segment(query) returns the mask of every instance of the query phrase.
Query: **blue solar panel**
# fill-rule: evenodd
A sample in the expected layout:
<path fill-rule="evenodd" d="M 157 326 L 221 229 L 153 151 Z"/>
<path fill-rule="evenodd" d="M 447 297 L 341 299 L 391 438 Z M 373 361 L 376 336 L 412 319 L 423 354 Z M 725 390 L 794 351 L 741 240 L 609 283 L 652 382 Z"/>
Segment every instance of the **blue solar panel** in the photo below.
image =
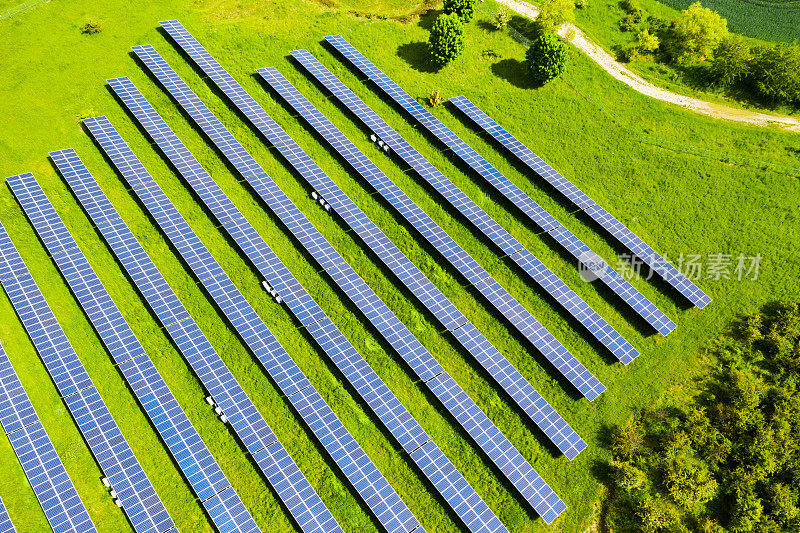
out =
<path fill-rule="evenodd" d="M 7 435 L 51 527 L 57 533 L 72 531 L 92 532 L 96 531 L 90 517 L 38 417 L 7 355 L 0 345 L 0 421 Z M 0 500 L 0 533 L 15 531 L 4 505 Z M 4 229 L 0 225 L 0 241 L 7 239 Z M 4 279 L 5 275 L 1 274 L 0 279 Z"/>
<path fill-rule="evenodd" d="M 325 533 L 342 533 L 340 527 L 235 378 L 119 215 L 116 210 L 72 149 L 51 153 L 51 157 L 81 203 L 165 330 L 170 336 L 260 469 L 304 532 Z"/>
<path fill-rule="evenodd" d="M 259 531 L 258 527 L 243 505 L 238 495 L 202 440 L 89 263 L 31 173 L 10 177 L 7 181 L 41 239 L 110 353 L 117 367 L 122 373 L 198 498 L 205 508 L 218 530 L 245 532 Z M 222 501 L 242 511 L 232 514 L 230 509 L 208 503 L 212 498 L 221 497 L 222 491 L 226 493 Z"/>
<path fill-rule="evenodd" d="M 236 211 L 235 219 L 224 225 L 228 231 L 266 279 L 273 285 L 293 313 L 302 323 L 317 343 L 340 370 L 407 453 L 428 441 L 430 437 L 320 308 L 292 276 L 250 224 Z M 149 67 L 148 60 L 156 63 L 156 75 L 187 112 L 208 134 L 230 161 L 240 172 L 322 266 L 341 272 L 346 263 L 325 240 L 261 168 L 250 155 L 169 67 L 164 61 L 151 58 L 142 60 Z M 229 200 L 217 205 L 226 196 L 215 186 L 209 194 L 205 189 L 214 181 L 205 173 L 189 172 L 191 182 L 201 198 L 214 197 L 217 203 L 208 201 L 210 208 L 220 213 L 219 220 L 224 220 L 235 208 Z M 483 507 L 487 506 L 464 480 L 466 487 L 462 493 L 454 495 L 456 505 Z M 449 479 L 430 480 L 443 496 L 453 490 Z M 289 157 L 302 158 L 305 154 L 297 147 Z M 286 145 L 291 140 L 284 134 Z"/>
<path fill-rule="evenodd" d="M 585 212 L 629 250 L 633 254 L 638 257 L 696 306 L 703 309 L 712 299 L 678 270 L 619 221 L 546 163 L 534 153 L 471 102 L 464 95 L 449 100 L 462 112 L 517 157 L 532 170 L 565 196 L 577 207 Z"/>
<path fill-rule="evenodd" d="M 342 38 L 336 37 L 327 38 L 335 47 L 382 90 L 434 135 L 448 148 L 516 206 L 544 231 L 548 233 L 581 263 L 593 270 L 597 277 L 611 289 L 659 332 L 666 336 L 677 326 L 668 317 L 610 266 L 594 265 L 592 260 L 599 257 L 557 220 L 468 145 L 398 85 Z M 631 360 L 626 358 L 622 363 L 628 364 Z"/>
<path fill-rule="evenodd" d="M 15 533 L 16 530 L 9 516 L 2 499 L 0 499 L 0 533 Z M 0 346 L 0 352 L 3 350 Z"/>
<path fill-rule="evenodd" d="M 15 309 L 101 469 L 116 493 L 128 518 L 136 531 L 161 533 L 174 528 L 174 524 L 138 461 L 53 314 L 19 254 L 4 230 L 0 225 L 0 280 Z"/>
<path fill-rule="evenodd" d="M 444 196 L 502 251 L 520 266 L 593 335 L 600 329 L 607 331 L 607 322 L 582 300 L 520 243 L 467 196 L 445 177 L 440 174 L 424 176 Z M 430 128 L 437 119 L 422 115 L 427 112 L 345 40 L 339 36 L 330 36 L 325 38 L 348 60 L 371 79 L 392 98 L 419 119 L 423 118 L 423 125 Z M 638 353 L 613 328 L 609 334 L 598 338 L 621 362 L 628 364 Z M 449 146 L 456 154 L 486 177 L 490 166 L 487 162 L 459 139 L 456 143 Z M 533 205 L 528 212 L 541 222 L 544 228 L 552 228 L 557 222 L 538 205 Z M 499 181 L 499 172 L 492 168 L 492 184 Z M 446 128 L 442 125 L 433 132 L 439 136 Z M 521 190 L 510 199 L 519 203 Z M 670 320 L 662 313 L 655 309 L 663 319 Z M 431 171 L 421 164 L 420 171 Z M 602 277 L 612 275 L 607 270 Z M 543 284 L 542 274 L 548 278 Z M 454 141 L 451 133 L 447 140 Z M 624 345 L 626 349 L 620 350 L 619 345 Z M 382 139 L 391 145 L 389 139 Z"/>
<path fill-rule="evenodd" d="M 429 308 L 442 324 L 455 323 L 454 336 L 481 364 L 563 453 L 572 460 L 587 445 L 508 361 L 429 280 L 327 176 L 325 180 L 317 180 L 311 183 L 330 202 L 345 221 L 423 304 L 432 303 Z M 257 70 L 264 79 L 340 154 L 368 181 L 396 206 L 402 215 L 424 236 L 432 235 L 431 242 L 439 249 L 444 249 L 446 257 L 452 257 L 454 266 L 466 274 L 486 272 L 415 204 L 407 197 L 344 135 L 274 68 Z M 543 329 L 543 340 L 551 336 Z M 563 431 L 556 431 L 555 426 L 563 427 Z"/>
<path fill-rule="evenodd" d="M 105 117 L 83 120 L 86 126 L 148 210 L 247 345 L 289 400 L 295 407 L 335 460 L 340 458 L 335 452 L 355 442 L 299 368 L 183 218 Z M 363 470 L 353 471 L 348 468 L 352 465 L 353 456 L 348 456 L 340 465 L 355 487 L 362 488 L 362 497 L 392 531 L 410 531 L 419 525 L 417 520 L 371 461 Z M 323 415 L 331 414 L 330 422 L 342 427 L 341 441 L 331 443 L 320 437 L 330 434 L 329 429 L 321 427 Z M 321 400 L 320 409 L 306 415 L 296 406 L 304 397 Z M 364 475 L 368 471 L 377 481 L 364 486 Z M 359 447 L 358 455 L 364 455 Z"/>
<path fill-rule="evenodd" d="M 418 229 L 425 239 L 438 249 L 469 281 L 481 289 L 481 294 L 545 355 L 550 362 L 586 397 L 592 400 L 604 391 L 605 387 L 543 327 L 474 260 L 443 231 L 409 198 L 390 180 L 382 173 L 373 169 L 372 163 L 364 167 L 365 176 L 381 195 Z M 446 179 L 387 124 L 310 54 L 306 51 L 294 51 L 293 55 L 304 67 L 370 128 L 380 133 L 383 139 L 392 138 L 395 150 L 402 154 L 404 159 L 435 179 Z M 365 164 L 368 160 L 364 157 L 359 159 Z"/>
<path fill-rule="evenodd" d="M 222 224 L 264 277 L 278 292 L 291 310 L 334 360 L 342 360 L 347 367 L 353 366 L 369 373 L 350 372 L 350 380 L 356 383 L 380 384 L 378 391 L 371 385 L 364 390 L 364 396 L 377 412 L 383 412 L 394 418 L 387 423 L 394 424 L 396 419 L 411 419 L 406 411 L 398 413 L 387 411 L 382 404 L 368 399 L 389 397 L 390 391 L 327 317 L 323 311 L 294 277 L 163 120 L 128 79 L 109 80 L 112 88 L 205 204 Z M 290 226 L 309 229 L 295 232 L 300 241 L 311 240 L 317 243 L 317 248 L 309 250 L 317 258 L 335 257 L 338 265 L 328 271 L 340 287 L 364 313 L 425 383 L 445 372 L 432 356 L 322 236 L 283 193 L 275 186 L 276 214 Z M 456 417 L 468 407 L 481 424 L 463 425 L 488 454 L 492 455 L 499 443 L 507 444 L 508 453 L 518 454 L 486 416 L 462 390 L 462 400 L 457 411 L 450 410 Z M 483 438 L 488 426 L 493 428 L 496 434 L 494 439 Z M 419 446 L 419 439 L 410 440 L 404 448 Z M 298 145 L 285 143 L 304 156 Z M 518 480 L 524 490 L 527 476 L 523 476 Z M 309 168 L 318 167 L 306 156 Z M 413 432 L 417 433 L 422 429 L 414 422 Z M 407 435 L 408 430 L 401 430 L 400 441 Z M 531 468 L 530 475 L 539 478 Z"/>

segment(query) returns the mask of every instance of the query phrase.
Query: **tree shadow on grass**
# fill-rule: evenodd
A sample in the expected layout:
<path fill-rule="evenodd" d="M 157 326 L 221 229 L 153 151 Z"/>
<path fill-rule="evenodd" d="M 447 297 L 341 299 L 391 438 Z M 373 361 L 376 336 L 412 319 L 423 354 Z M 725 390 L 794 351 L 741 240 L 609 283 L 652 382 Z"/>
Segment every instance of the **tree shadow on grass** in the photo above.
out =
<path fill-rule="evenodd" d="M 542 85 L 533 82 L 528 74 L 525 63 L 516 59 L 508 58 L 510 59 L 504 59 L 492 64 L 491 69 L 496 76 L 507 81 L 516 87 L 526 89 L 538 88 Z"/>
<path fill-rule="evenodd" d="M 397 56 L 406 61 L 412 69 L 422 72 L 429 73 L 433 73 L 437 72 L 441 69 L 431 61 L 428 47 L 426 42 L 412 42 L 400 45 L 397 50 Z"/>

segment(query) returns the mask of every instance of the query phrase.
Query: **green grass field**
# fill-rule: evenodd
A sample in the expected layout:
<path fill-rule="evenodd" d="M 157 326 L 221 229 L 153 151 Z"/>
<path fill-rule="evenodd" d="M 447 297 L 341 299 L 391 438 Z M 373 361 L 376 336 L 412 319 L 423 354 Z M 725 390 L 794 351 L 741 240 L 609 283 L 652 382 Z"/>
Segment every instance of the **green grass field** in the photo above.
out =
<path fill-rule="evenodd" d="M 291 520 L 228 430 L 214 417 L 198 383 L 129 282 L 47 158 L 48 150 L 75 148 L 337 519 L 348 532 L 378 531 L 358 497 L 330 462 L 82 129 L 78 118 L 107 114 L 274 332 L 429 532 L 459 532 L 461 526 L 287 311 L 266 298 L 259 279 L 113 98 L 103 81 L 110 77 L 129 76 L 512 532 L 584 531 L 604 490 L 595 476 L 595 467 L 610 454 L 603 446 L 607 427 L 627 419 L 636 408 L 679 394 L 703 366 L 702 347 L 742 311 L 800 294 L 797 178 L 641 144 L 627 133 L 631 125 L 660 138 L 780 165 L 797 165 L 796 135 L 714 121 L 648 99 L 619 84 L 573 49 L 568 76 L 540 89 L 530 89 L 521 70 L 525 49 L 505 35 L 477 22 L 469 25 L 467 51 L 461 59 L 437 74 L 424 61 L 427 22 L 405 24 L 344 13 L 338 8 L 314 2 L 225 0 L 167 0 L 135 4 L 118 0 L 80 4 L 55 0 L 0 23 L 0 177 L 32 170 L 120 307 L 126 309 L 133 329 L 264 532 L 292 531 Z M 644 280 L 633 282 L 680 326 L 667 340 L 652 334 L 607 292 L 582 282 L 572 261 L 394 109 L 320 43 L 324 34 L 341 33 L 412 94 L 422 98 L 438 87 L 444 97 L 465 94 L 636 232 L 672 259 L 680 254 L 744 253 L 763 257 L 758 281 L 708 280 L 698 282 L 715 300 L 706 310 L 685 310 L 685 303 L 659 283 Z M 262 208 L 157 85 L 130 56 L 130 45 L 152 43 L 251 151 L 266 170 L 496 423 L 570 507 L 554 525 L 547 527 L 509 488 L 447 413 L 418 382 L 293 241 L 291 235 Z M 340 223 L 313 204 L 305 185 L 209 87 L 158 29 L 158 20 L 178 18 L 371 217 L 483 331 L 591 445 L 573 463 L 556 455 L 531 423 L 526 423 L 501 392 Z M 276 66 L 607 385 L 608 391 L 591 405 L 562 386 L 537 352 L 520 341 L 475 293 L 252 76 L 257 67 Z M 499 220 L 643 353 L 629 368 L 619 366 L 417 178 L 378 152 L 358 124 L 299 70 L 286 54 L 296 48 L 307 48 L 492 215 Z M 0 187 L 0 217 L 181 531 L 211 531 L 211 526 L 6 186 Z M 113 532 L 130 530 L 124 515 L 102 489 L 100 473 L 4 293 L 0 293 L 0 338 L 57 449 L 99 529 Z M 522 171 L 445 105 L 434 113 L 578 235 L 610 261 L 619 251 L 588 222 L 572 213 L 540 180 Z M 0 492 L 19 531 L 36 532 L 48 529 L 42 513 L 7 439 L 0 439 Z M 103 25 L 103 33 L 86 37 L 79 29 L 91 17 Z M 389 13 L 397 4 L 378 0 L 358 5 Z"/>

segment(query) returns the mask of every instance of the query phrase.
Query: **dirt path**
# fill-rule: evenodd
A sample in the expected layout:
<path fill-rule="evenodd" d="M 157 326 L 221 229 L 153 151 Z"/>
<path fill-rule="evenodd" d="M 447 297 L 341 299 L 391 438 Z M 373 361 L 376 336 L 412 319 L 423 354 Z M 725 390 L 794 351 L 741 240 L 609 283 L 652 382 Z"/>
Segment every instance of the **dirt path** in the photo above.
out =
<path fill-rule="evenodd" d="M 653 98 L 674 104 L 711 117 L 736 121 L 762 126 L 777 124 L 789 130 L 800 132 L 800 119 L 787 116 L 766 114 L 709 102 L 671 92 L 653 85 L 631 71 L 598 45 L 589 39 L 582 31 L 572 24 L 565 24 L 558 32 L 562 37 L 573 36 L 569 40 L 597 63 L 613 77 L 637 91 Z M 538 15 L 538 8 L 522 0 L 497 0 L 520 15 L 533 19 Z"/>

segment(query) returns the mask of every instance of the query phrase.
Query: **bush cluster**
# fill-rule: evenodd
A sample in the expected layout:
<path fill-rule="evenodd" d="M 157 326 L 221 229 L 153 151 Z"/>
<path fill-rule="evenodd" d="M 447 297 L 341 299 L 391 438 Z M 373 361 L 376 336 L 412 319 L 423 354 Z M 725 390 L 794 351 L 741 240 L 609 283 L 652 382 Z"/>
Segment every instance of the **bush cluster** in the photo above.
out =
<path fill-rule="evenodd" d="M 714 346 L 715 366 L 689 404 L 649 409 L 613 431 L 612 441 L 613 460 L 608 464 L 608 482 L 616 489 L 610 492 L 608 525 L 619 533 L 636 532 L 655 533 L 659 532 L 772 533 L 800 531 L 800 304 L 791 303 L 774 306 L 763 313 L 747 317 L 737 324 L 732 333 L 718 341 Z"/>

